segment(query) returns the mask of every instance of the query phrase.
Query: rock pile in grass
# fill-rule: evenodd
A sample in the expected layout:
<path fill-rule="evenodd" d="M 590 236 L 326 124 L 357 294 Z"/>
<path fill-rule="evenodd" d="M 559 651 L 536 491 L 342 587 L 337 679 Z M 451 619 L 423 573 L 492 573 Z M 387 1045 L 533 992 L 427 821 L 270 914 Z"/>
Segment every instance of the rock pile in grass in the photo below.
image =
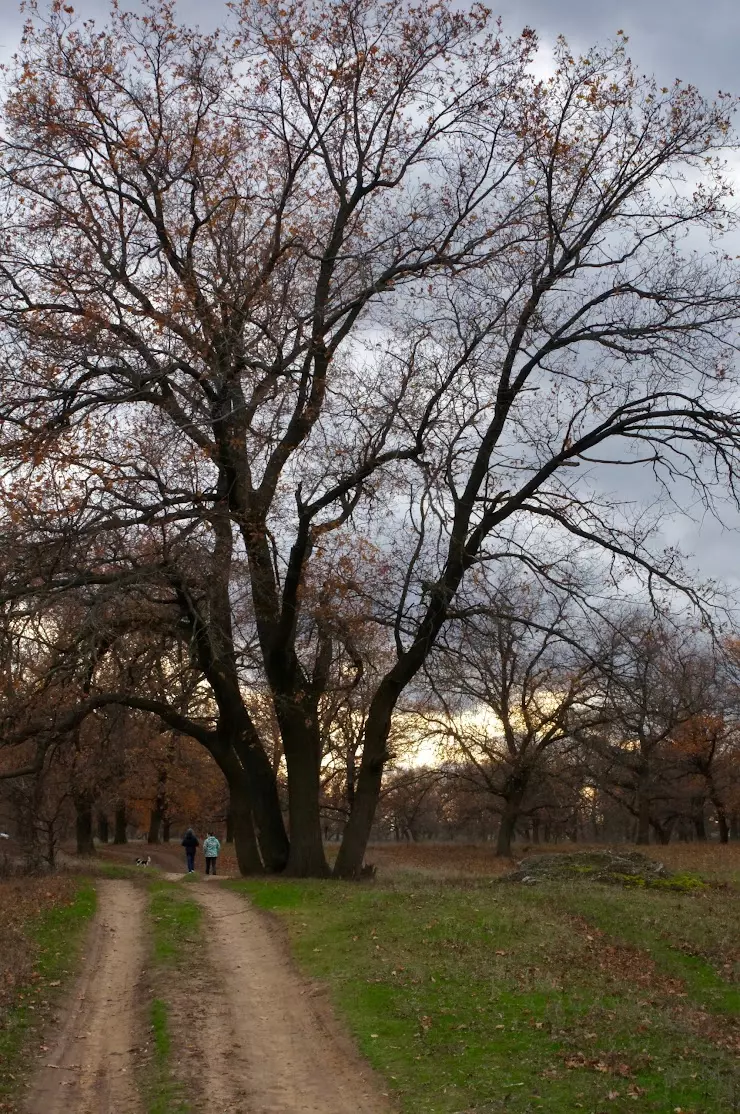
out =
<path fill-rule="evenodd" d="M 657 888 L 677 889 L 694 888 L 686 886 L 687 876 L 671 874 L 663 864 L 637 851 L 599 850 L 567 853 L 546 854 L 529 857 L 518 864 L 518 869 L 502 877 L 502 881 L 535 884 L 548 881 L 592 881 L 615 885 L 630 886 L 649 886 Z M 702 886 L 701 881 L 697 879 L 693 885 Z"/>

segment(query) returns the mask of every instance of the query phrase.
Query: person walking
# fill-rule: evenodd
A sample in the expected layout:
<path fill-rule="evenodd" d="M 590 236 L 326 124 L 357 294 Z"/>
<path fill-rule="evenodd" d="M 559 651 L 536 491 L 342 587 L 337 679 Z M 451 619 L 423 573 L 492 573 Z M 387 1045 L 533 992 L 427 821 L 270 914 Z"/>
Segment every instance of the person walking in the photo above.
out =
<path fill-rule="evenodd" d="M 206 871 L 206 875 L 212 874 L 216 875 L 217 858 L 220 851 L 220 842 L 214 834 L 209 830 L 203 844 L 203 852 L 205 857 Z"/>
<path fill-rule="evenodd" d="M 195 869 L 194 865 L 196 850 L 199 845 L 199 841 L 192 828 L 188 828 L 182 841 L 182 845 L 185 849 L 187 866 L 187 872 L 192 873 Z"/>

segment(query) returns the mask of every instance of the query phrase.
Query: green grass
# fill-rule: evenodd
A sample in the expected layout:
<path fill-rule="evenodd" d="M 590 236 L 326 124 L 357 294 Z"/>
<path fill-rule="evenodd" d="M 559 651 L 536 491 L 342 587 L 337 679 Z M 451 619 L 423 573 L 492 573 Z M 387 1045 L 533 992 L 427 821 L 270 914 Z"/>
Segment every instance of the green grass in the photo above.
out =
<path fill-rule="evenodd" d="M 329 882 L 245 881 L 232 885 L 285 920 L 298 961 L 307 972 L 326 981 L 361 1050 L 388 1081 L 406 1114 L 440 1114 L 548 1111 L 637 1112 L 729 1114 L 740 1109 L 740 1076 L 733 1053 L 723 1043 L 738 1021 L 738 1000 L 727 969 L 710 958 L 688 955 L 672 941 L 700 938 L 707 914 L 724 922 L 712 938 L 719 954 L 723 930 L 728 939 L 739 915 L 737 894 L 723 894 L 724 906 L 702 892 L 680 895 L 644 889 L 615 890 L 586 883 L 548 883 L 538 887 L 500 886 L 489 882 L 443 883 L 405 877 L 392 884 L 356 885 Z"/>
<path fill-rule="evenodd" d="M 663 972 L 684 982 L 691 1001 L 714 1014 L 740 1016 L 740 899 L 735 891 L 710 891 L 690 896 L 664 893 L 658 901 L 654 895 L 643 892 L 631 893 L 628 901 L 616 891 L 600 892 L 578 886 L 562 895 L 561 907 L 586 918 L 589 922 L 612 938 L 621 940 L 633 947 L 644 949 Z"/>
<path fill-rule="evenodd" d="M 84 931 L 96 908 L 95 888 L 89 880 L 79 880 L 70 900 L 62 902 L 25 922 L 24 934 L 34 954 L 33 981 L 19 988 L 17 996 L 18 1002 L 7 1011 L 0 1024 L 0 1098 L 8 1098 L 16 1092 L 31 1063 L 26 1051 L 29 1041 L 44 1025 L 49 1004 L 56 998 L 75 969 L 84 937 Z"/>
<path fill-rule="evenodd" d="M 159 882 L 150 882 L 150 893 L 149 914 L 153 937 L 155 962 L 163 963 L 183 964 L 192 945 L 196 943 L 201 922 L 201 906 L 194 900 L 183 897 L 179 883 Z"/>
<path fill-rule="evenodd" d="M 186 1114 L 191 1108 L 182 1095 L 182 1089 L 172 1076 L 171 1065 L 171 1040 L 169 1028 L 169 1007 L 162 998 L 153 998 L 150 1008 L 150 1020 L 153 1036 L 153 1055 L 145 1085 L 145 1093 L 147 1114 Z"/>
<path fill-rule="evenodd" d="M 197 942 L 201 919 L 201 908 L 194 900 L 186 898 L 179 884 L 151 880 L 149 884 L 149 922 L 151 926 L 153 961 L 153 995 L 149 1009 L 149 1021 L 152 1033 L 153 1053 L 142 1076 L 142 1089 L 146 1103 L 147 1114 L 186 1114 L 192 1109 L 185 1097 L 182 1084 L 174 1077 L 172 1065 L 171 1007 L 167 992 L 178 972 L 185 970 L 186 962 Z"/>
<path fill-rule="evenodd" d="M 149 875 L 142 868 L 127 864 L 108 861 L 100 859 L 89 864 L 89 873 L 105 878 L 116 879 L 134 880 L 142 882 L 147 882 Z"/>

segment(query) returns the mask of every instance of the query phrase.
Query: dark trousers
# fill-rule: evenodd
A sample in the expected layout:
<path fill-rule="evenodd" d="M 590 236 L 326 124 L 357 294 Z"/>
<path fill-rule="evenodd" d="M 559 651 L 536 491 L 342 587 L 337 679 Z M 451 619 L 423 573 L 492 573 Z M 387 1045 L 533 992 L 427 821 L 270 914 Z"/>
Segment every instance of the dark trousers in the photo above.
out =
<path fill-rule="evenodd" d="M 205 856 L 206 871 L 206 875 L 211 874 L 216 875 L 216 870 L 217 858 L 213 857 Z"/>
<path fill-rule="evenodd" d="M 186 850 L 187 868 L 189 872 L 194 871 L 195 850 Z"/>

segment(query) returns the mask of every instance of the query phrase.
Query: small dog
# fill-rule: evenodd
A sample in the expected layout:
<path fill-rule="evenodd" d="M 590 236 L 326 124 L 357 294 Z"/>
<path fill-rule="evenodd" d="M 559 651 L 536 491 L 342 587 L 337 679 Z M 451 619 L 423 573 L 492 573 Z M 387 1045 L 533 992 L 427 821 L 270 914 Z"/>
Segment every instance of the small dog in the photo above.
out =
<path fill-rule="evenodd" d="M 146 859 L 142 858 L 136 858 L 135 865 L 144 867 L 148 867 L 151 863 L 151 857 L 147 855 Z"/>

